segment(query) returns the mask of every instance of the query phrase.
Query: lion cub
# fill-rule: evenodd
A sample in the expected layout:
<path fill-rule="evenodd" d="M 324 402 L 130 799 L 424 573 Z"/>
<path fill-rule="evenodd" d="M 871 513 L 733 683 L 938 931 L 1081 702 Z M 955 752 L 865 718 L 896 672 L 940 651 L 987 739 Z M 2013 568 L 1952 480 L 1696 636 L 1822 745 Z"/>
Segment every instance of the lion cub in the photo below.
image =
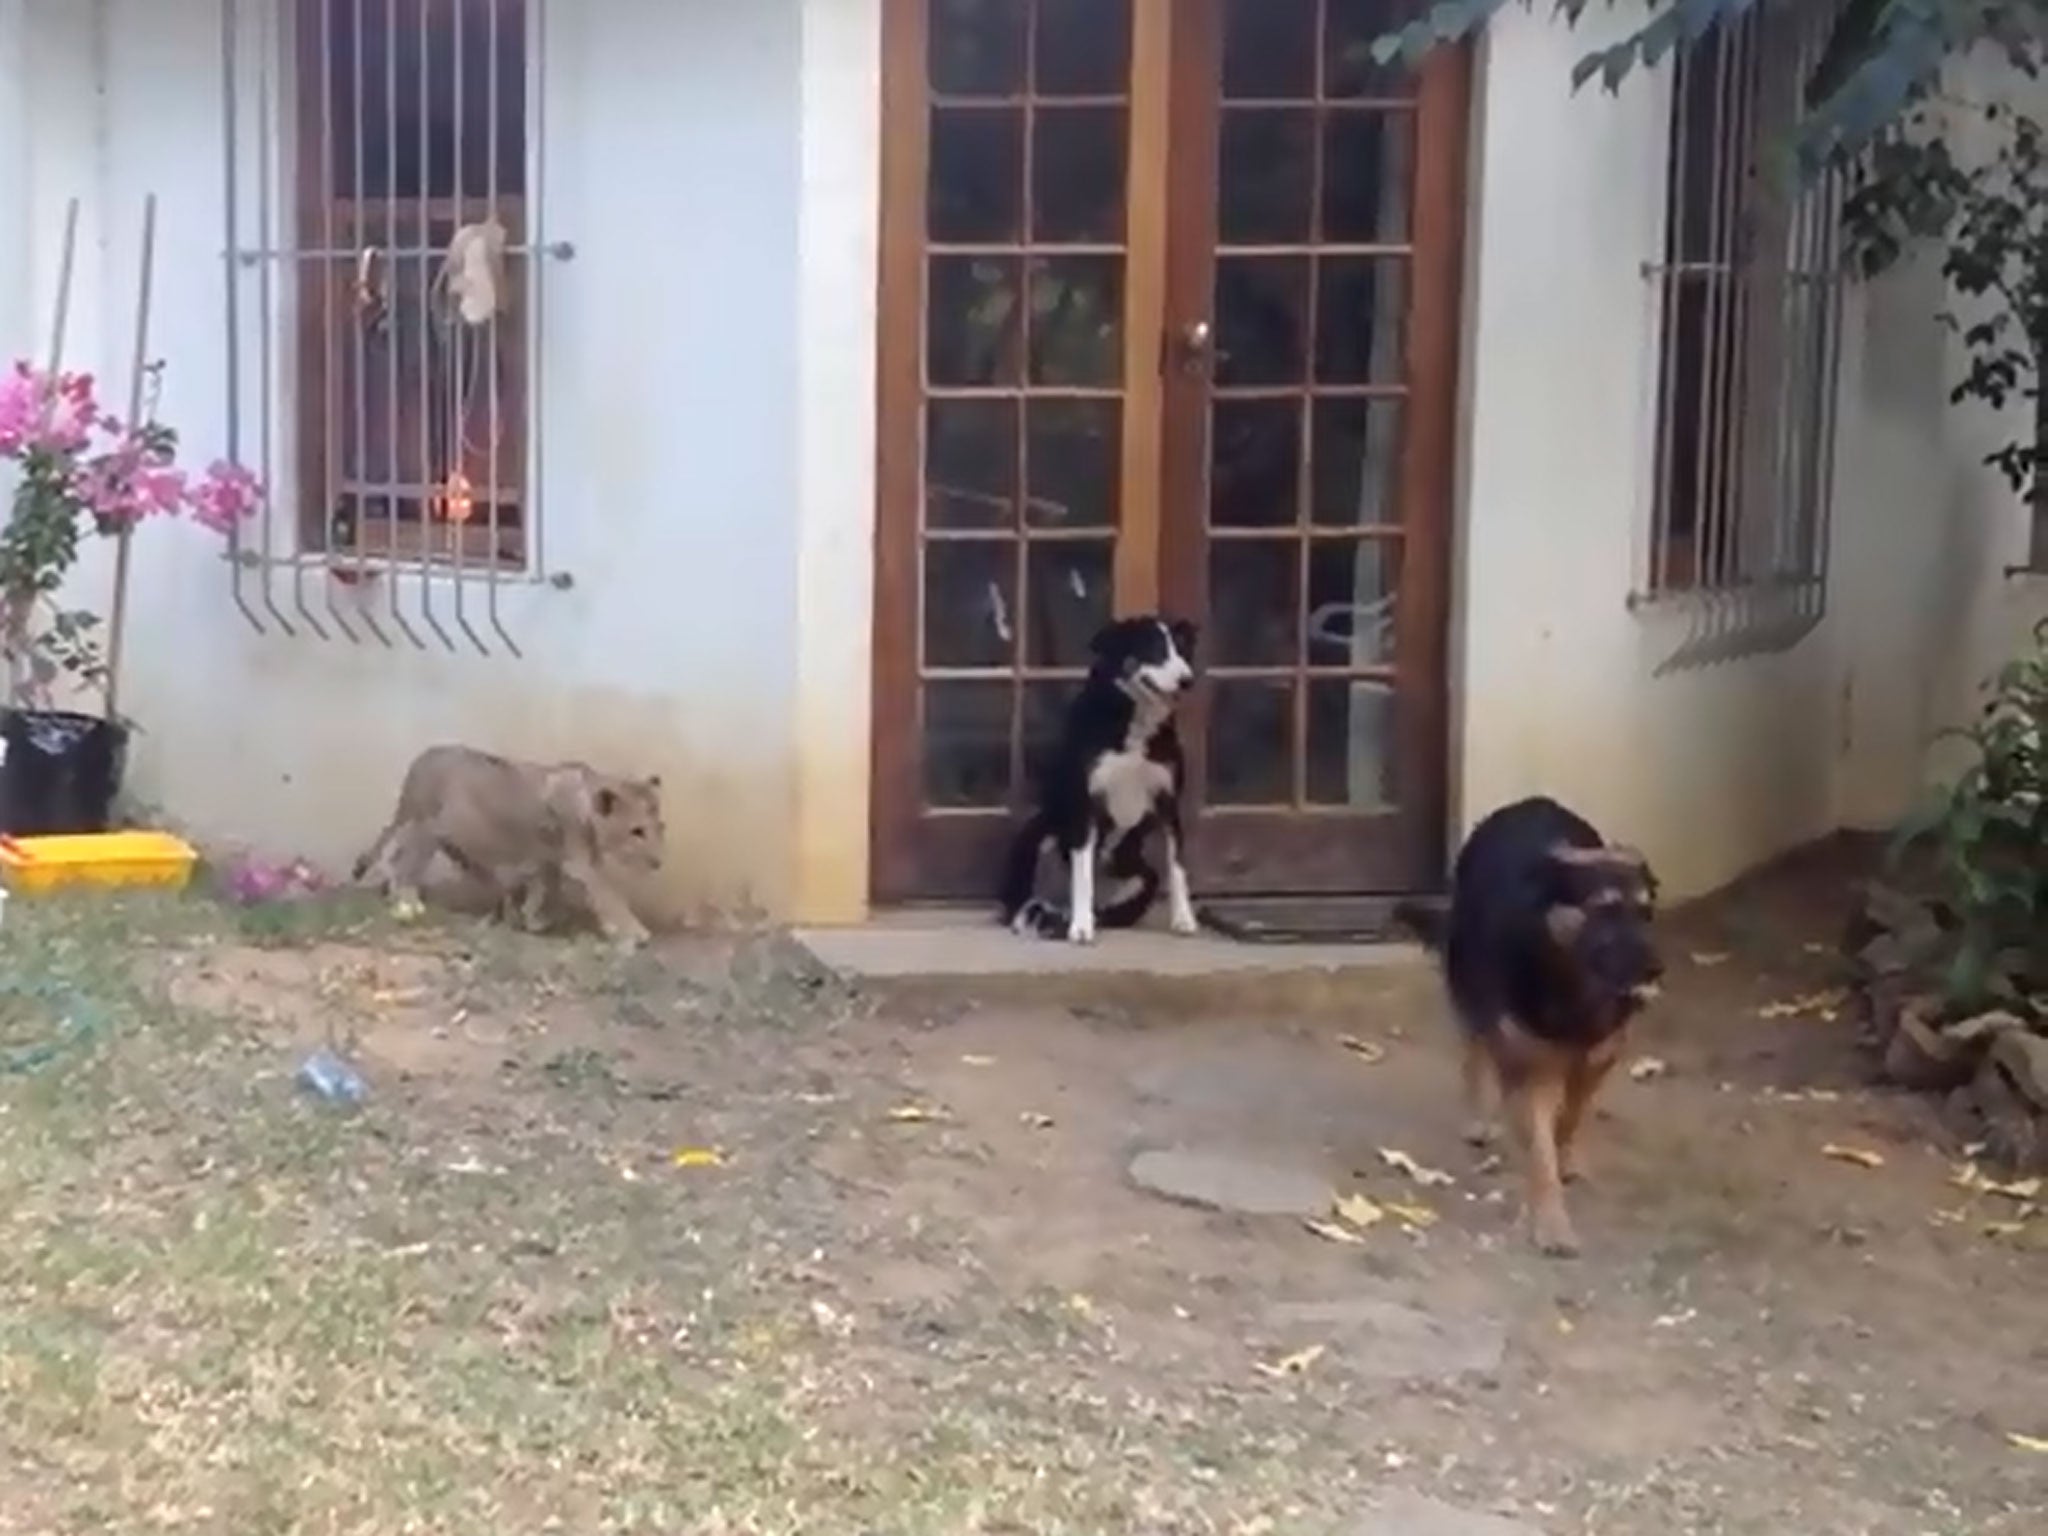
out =
<path fill-rule="evenodd" d="M 355 865 L 354 879 L 386 889 L 401 917 L 420 912 L 423 887 L 437 855 L 445 856 L 460 874 L 460 891 L 434 891 L 443 904 L 464 906 L 463 892 L 531 930 L 565 904 L 582 909 L 611 941 L 635 948 L 649 936 L 618 886 L 621 872 L 651 873 L 660 867 L 664 832 L 659 776 L 637 781 L 603 774 L 582 763 L 531 764 L 456 745 L 440 745 L 424 750 L 408 767 L 390 823 Z"/>

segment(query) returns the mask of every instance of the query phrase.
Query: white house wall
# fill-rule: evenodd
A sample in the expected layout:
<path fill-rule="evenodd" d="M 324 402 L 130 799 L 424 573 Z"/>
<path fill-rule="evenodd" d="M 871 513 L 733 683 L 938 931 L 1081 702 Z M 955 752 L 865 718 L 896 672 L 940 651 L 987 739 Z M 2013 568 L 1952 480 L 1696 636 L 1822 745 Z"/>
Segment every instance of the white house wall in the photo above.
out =
<path fill-rule="evenodd" d="M 1654 671 L 1688 633 L 1684 612 L 1630 611 L 1624 601 L 1643 564 L 1652 488 L 1658 320 L 1641 267 L 1662 257 L 1669 78 L 1638 73 L 1618 92 L 1567 89 L 1569 67 L 1603 32 L 1635 23 L 1627 13 L 1570 32 L 1541 9 L 1502 12 L 1483 51 L 1476 122 L 1466 363 L 1467 417 L 1457 625 L 1460 824 L 1531 790 L 1558 794 L 1647 851 L 1674 895 L 1704 892 L 1780 852 L 1837 828 L 1892 825 L 1928 779 L 1934 733 L 1967 717 L 1983 677 L 2005 659 L 2043 608 L 2041 587 L 2002 574 L 2026 549 L 2025 516 L 1980 461 L 1993 436 L 1984 417 L 1947 405 L 1958 359 L 1935 317 L 1943 296 L 1930 262 L 1850 291 L 1845 311 L 1828 619 L 1791 651 L 1657 677 Z"/>
<path fill-rule="evenodd" d="M 490 659 L 253 633 L 233 608 L 224 563 L 191 529 L 150 529 L 139 550 L 127 707 L 142 723 L 134 783 L 199 831 L 342 860 L 372 832 L 406 758 L 429 741 L 454 738 L 532 755 L 575 754 L 668 778 L 674 904 L 753 902 L 818 919 L 858 916 L 866 897 L 880 0 L 560 0 L 547 6 L 549 231 L 578 249 L 551 277 L 540 389 L 549 565 L 575 577 L 571 589 L 519 588 L 503 607 L 526 656 Z M 1831 602 L 1827 621 L 1790 652 L 1659 677 L 1687 617 L 1629 610 L 1650 511 L 1656 327 L 1642 264 L 1661 253 L 1667 91 L 1658 76 L 1573 95 L 1567 72 L 1590 38 L 1510 7 L 1479 54 L 1473 135 L 1454 639 L 1454 833 L 1503 800 L 1545 790 L 1647 849 L 1674 895 L 1697 893 L 1834 826 L 1889 821 L 1923 781 L 1928 735 L 1967 710 L 1973 687 L 2038 610 L 2038 592 L 1998 574 L 2025 546 L 2022 521 L 1980 466 L 1985 427 L 1945 406 L 1953 360 L 1931 318 L 1939 285 L 1922 269 L 1853 295 L 1845 342 Z M 172 363 L 163 407 L 202 459 L 226 442 L 217 0 L 0 0 L 0 337 L 15 351 L 40 345 L 65 197 L 87 201 L 72 355 L 118 377 L 125 366 L 137 224 L 145 191 L 162 196 L 155 351 Z"/>
<path fill-rule="evenodd" d="M 1655 676 L 1689 633 L 1689 613 L 1631 610 L 1626 601 L 1644 566 L 1653 477 L 1658 309 L 1643 264 L 1662 259 L 1669 92 L 1664 75 L 1633 77 L 1619 93 L 1568 90 L 1570 68 L 1599 33 L 1553 24 L 1547 9 L 1502 11 L 1482 52 L 1477 96 L 1467 293 L 1465 466 L 1459 560 L 1457 709 L 1462 735 L 1455 799 L 1465 826 L 1501 802 L 1536 791 L 1560 796 L 1612 835 L 1640 844 L 1674 896 L 1700 892 L 1834 826 L 1840 684 L 1837 623 L 1832 620 L 1787 653 Z"/>
<path fill-rule="evenodd" d="M 255 633 L 235 610 L 221 553 L 192 529 L 150 528 L 139 544 L 124 708 L 142 723 L 132 782 L 197 831 L 343 861 L 374 833 L 407 759 L 429 741 L 454 739 L 533 756 L 577 755 L 625 771 L 661 772 L 668 787 L 672 904 L 788 906 L 792 889 L 798 624 L 800 314 L 826 297 L 818 282 L 801 283 L 803 51 L 799 0 L 583 0 L 545 6 L 548 234 L 575 242 L 575 259 L 550 269 L 536 413 L 545 434 L 544 527 L 550 570 L 569 573 L 574 586 L 507 589 L 500 605 L 523 658 Z M 37 98 L 85 108 L 90 133 L 32 114 L 40 262 L 56 242 L 50 198 L 85 196 L 105 260 L 84 294 L 74 357 L 124 377 L 140 210 L 148 191 L 161 197 L 154 351 L 171 362 L 162 408 L 202 463 L 226 442 L 219 0 L 31 0 L 30 11 L 64 13 L 29 66 Z M 849 455 L 860 448 L 857 420 L 841 429 Z M 253 387 L 242 442 L 254 454 Z M 273 577 L 282 607 L 291 612 L 289 578 Z M 308 595 L 323 603 L 325 576 L 312 574 Z M 22 317 L 4 315 L 16 346 Z"/>
<path fill-rule="evenodd" d="M 1840 785 L 1841 817 L 1851 825 L 1878 826 L 1893 820 L 1929 775 L 1948 771 L 1953 755 L 1932 743 L 1936 731 L 1966 722 L 1981 699 L 1983 682 L 2028 642 L 2029 630 L 2048 613 L 2048 575 L 2014 574 L 2028 555 L 2028 516 L 2003 480 L 1983 463 L 1987 451 L 2026 434 L 2026 407 L 2018 402 L 2008 417 L 1976 405 L 1951 406 L 1948 391 L 1966 369 L 1960 340 L 1934 318 L 1951 303 L 1931 252 L 1857 293 L 1843 376 L 1843 431 L 1837 518 L 1868 530 L 1840 543 L 1854 635 L 1844 667 L 1847 750 Z M 1981 56 L 1952 68 L 1947 94 L 1962 100 L 2026 94 L 2037 117 L 2048 107 L 2048 90 L 2017 81 L 1993 59 Z M 1953 125 L 1962 154 L 1973 154 L 1974 124 L 1964 115 Z"/>

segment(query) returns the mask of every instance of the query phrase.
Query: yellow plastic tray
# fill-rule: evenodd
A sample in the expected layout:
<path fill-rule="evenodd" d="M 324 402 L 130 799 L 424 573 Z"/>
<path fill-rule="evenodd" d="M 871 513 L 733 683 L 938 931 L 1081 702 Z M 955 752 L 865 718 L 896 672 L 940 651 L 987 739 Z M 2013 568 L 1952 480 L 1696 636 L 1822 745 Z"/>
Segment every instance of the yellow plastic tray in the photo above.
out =
<path fill-rule="evenodd" d="M 0 878 L 12 892 L 39 894 L 70 885 L 183 887 L 190 879 L 197 856 L 195 849 L 170 833 L 128 829 L 110 833 L 19 838 L 0 836 Z"/>

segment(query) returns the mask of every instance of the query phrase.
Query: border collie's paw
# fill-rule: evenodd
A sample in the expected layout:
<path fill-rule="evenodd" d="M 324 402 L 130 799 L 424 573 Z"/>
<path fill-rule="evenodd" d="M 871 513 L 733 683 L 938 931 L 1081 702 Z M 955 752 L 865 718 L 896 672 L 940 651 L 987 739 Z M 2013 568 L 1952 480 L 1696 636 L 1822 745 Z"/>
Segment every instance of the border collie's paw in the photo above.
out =
<path fill-rule="evenodd" d="M 1170 915 L 1169 924 L 1172 932 L 1181 936 L 1193 936 L 1197 934 L 1200 926 L 1196 914 L 1191 906 L 1177 906 Z"/>
<path fill-rule="evenodd" d="M 1067 939 L 1070 943 L 1086 945 L 1095 943 L 1096 937 L 1096 924 L 1092 915 L 1076 913 L 1069 920 L 1067 931 Z"/>

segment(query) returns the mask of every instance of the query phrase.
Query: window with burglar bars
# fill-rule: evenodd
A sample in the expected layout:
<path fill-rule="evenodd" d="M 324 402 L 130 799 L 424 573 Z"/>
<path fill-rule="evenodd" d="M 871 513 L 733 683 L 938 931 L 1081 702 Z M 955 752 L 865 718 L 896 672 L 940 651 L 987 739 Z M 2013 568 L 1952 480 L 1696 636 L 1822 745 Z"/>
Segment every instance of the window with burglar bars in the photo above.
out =
<path fill-rule="evenodd" d="M 528 0 L 292 0 L 288 69 L 296 148 L 290 222 L 298 246 L 294 375 L 300 549 L 337 565 L 406 563 L 520 570 L 529 564 L 534 512 L 528 473 L 531 406 L 528 307 Z"/>
<path fill-rule="evenodd" d="M 1804 88 L 1837 7 L 1767 1 L 1717 25 L 1678 52 L 1673 84 L 1666 242 L 1663 262 L 1650 269 L 1662 310 L 1656 477 L 1646 594 L 1793 592 L 1817 622 L 1825 590 L 1841 282 L 1838 243 L 1839 186 L 1835 173 L 1801 184 L 1782 161 Z"/>

